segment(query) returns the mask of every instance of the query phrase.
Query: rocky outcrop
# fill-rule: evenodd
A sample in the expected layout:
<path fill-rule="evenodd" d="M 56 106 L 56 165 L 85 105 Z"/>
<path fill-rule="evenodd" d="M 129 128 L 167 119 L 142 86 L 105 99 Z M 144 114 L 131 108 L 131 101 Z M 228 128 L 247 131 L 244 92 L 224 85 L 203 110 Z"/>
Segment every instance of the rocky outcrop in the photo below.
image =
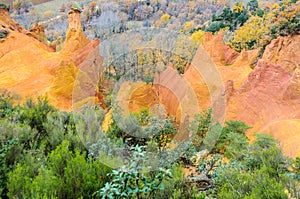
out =
<path fill-rule="evenodd" d="M 61 95 L 55 95 L 55 99 L 59 102 L 66 100 L 73 103 L 73 108 L 80 108 L 82 104 L 87 103 L 92 104 L 99 103 L 97 96 L 101 96 L 101 94 L 97 92 L 97 87 L 103 80 L 103 58 L 99 54 L 100 42 L 98 38 L 91 42 L 87 39 L 82 30 L 80 19 L 80 10 L 73 8 L 72 7 L 68 17 L 69 22 L 69 26 L 67 30 L 66 39 L 59 54 L 64 58 L 62 63 L 67 63 L 67 65 L 72 65 L 76 66 L 79 70 L 72 79 L 74 80 L 72 90 L 69 90 L 67 99 Z M 50 92 L 54 95 L 56 88 L 53 84 L 52 88 L 53 92 Z M 59 80 L 62 78 L 58 76 L 54 76 Z M 104 97 L 100 97 L 102 101 Z"/>
<path fill-rule="evenodd" d="M 300 140 L 299 131 L 298 119 L 300 119 L 300 82 L 299 66 L 300 60 L 300 50 L 299 46 L 300 38 L 299 34 L 289 37 L 280 37 L 267 46 L 262 58 L 258 63 L 254 70 L 250 73 L 247 80 L 240 88 L 236 90 L 234 95 L 230 100 L 227 107 L 227 119 L 231 119 L 243 121 L 254 127 L 248 133 L 249 137 L 253 137 L 253 133 L 258 132 L 267 133 L 271 134 L 280 141 L 284 151 L 288 156 L 295 157 L 300 151 L 299 144 Z"/>
<path fill-rule="evenodd" d="M 288 72 L 293 73 L 296 68 L 300 66 L 300 31 L 298 35 L 297 35 L 285 37 L 280 37 L 274 40 L 267 46 L 262 58 L 264 61 L 272 64 L 276 64 L 287 70 Z"/>
<path fill-rule="evenodd" d="M 200 110 L 213 106 L 218 107 L 211 103 L 223 101 L 215 97 L 214 90 L 218 87 L 223 89 L 222 96 L 226 98 L 228 104 L 223 104 L 226 111 L 226 119 L 242 121 L 253 127 L 246 133 L 250 139 L 254 139 L 254 133 L 258 132 L 271 134 L 280 141 L 282 147 L 285 154 L 291 157 L 295 157 L 300 154 L 300 149 L 299 145 L 300 139 L 300 110 L 300 71 L 299 67 L 300 59 L 300 36 L 296 35 L 288 37 L 280 37 L 267 46 L 262 58 L 257 64 L 255 68 L 251 69 L 250 64 L 251 60 L 258 54 L 258 50 L 246 51 L 239 53 L 233 53 L 225 45 L 221 43 L 222 33 L 215 36 L 208 34 L 203 44 L 205 49 L 214 62 L 216 66 L 210 63 L 204 52 L 199 49 L 194 58 L 192 64 L 187 67 L 182 77 L 173 77 L 172 75 L 174 70 L 170 67 L 160 75 L 161 79 L 160 83 L 164 82 L 170 89 L 168 90 L 160 85 L 135 85 L 135 89 L 126 83 L 123 91 L 132 89 L 134 90 L 127 101 L 132 111 L 137 111 L 141 107 L 150 107 L 158 103 L 162 104 L 167 114 L 173 115 L 182 122 L 184 115 L 184 110 L 191 111 L 196 103 Z M 194 103 L 187 97 L 178 97 L 182 91 L 185 91 L 182 80 L 186 81 L 196 97 L 196 102 Z M 218 74 L 221 78 L 223 83 L 215 84 L 218 80 Z M 216 71 L 212 72 L 214 67 L 216 67 Z M 219 112 L 216 108 L 214 111 Z M 183 92 L 183 96 L 187 94 Z"/>
<path fill-rule="evenodd" d="M 242 51 L 230 66 L 219 66 L 224 63 L 223 48 L 220 43 L 221 39 L 220 34 L 214 37 L 210 35 L 211 39 L 204 44 L 204 46 L 216 64 L 219 64 L 218 69 L 222 77 L 225 87 L 224 93 L 227 97 L 226 120 L 237 120 L 242 121 L 253 127 L 247 134 L 250 139 L 254 138 L 254 133 L 258 132 L 271 134 L 280 141 L 282 147 L 285 154 L 291 157 L 295 157 L 300 154 L 299 144 L 300 140 L 299 127 L 300 111 L 300 72 L 299 68 L 300 64 L 300 35 L 296 35 L 287 37 L 280 37 L 272 41 L 266 48 L 261 60 L 259 60 L 254 70 L 250 69 L 250 62 L 257 55 L 257 50 L 249 51 Z M 201 91 L 203 99 L 207 96 L 206 89 Z M 201 80 L 196 81 L 197 77 L 193 81 L 198 82 L 198 87 L 202 84 Z M 210 47 L 215 41 L 215 51 Z"/>
<path fill-rule="evenodd" d="M 0 25 L 6 27 L 9 31 L 8 37 L 0 43 L 0 87 L 18 93 L 24 98 L 28 96 L 33 97 L 43 95 L 47 95 L 51 103 L 59 108 L 67 110 L 71 109 L 73 103 L 78 104 L 89 101 L 94 103 L 98 100 L 96 96 L 98 84 L 101 83 L 101 75 L 103 71 L 102 58 L 99 54 L 99 49 L 100 43 L 98 39 L 91 42 L 87 39 L 82 31 L 80 21 L 80 12 L 73 9 L 69 14 L 69 26 L 66 39 L 64 43 L 63 48 L 60 52 L 54 52 L 53 48 L 46 45 L 38 39 L 27 34 L 29 34 L 37 36 L 43 34 L 43 27 L 36 24 L 32 29 L 30 33 L 22 28 L 11 19 L 8 12 L 4 9 L 0 9 Z"/>
<path fill-rule="evenodd" d="M 38 23 L 34 23 L 31 28 L 27 34 L 27 35 L 31 36 L 44 43 L 47 44 L 48 41 L 46 35 L 45 30 L 45 26 L 43 25 L 39 25 Z"/>
<path fill-rule="evenodd" d="M 212 33 L 206 33 L 203 40 L 202 44 L 204 48 L 210 56 L 216 65 L 219 66 L 229 65 L 233 64 L 239 55 L 240 54 L 229 47 L 229 46 L 223 43 L 224 34 L 221 30 L 217 35 L 213 35 Z"/>
<path fill-rule="evenodd" d="M 69 24 L 66 35 L 66 39 L 62 47 L 61 52 L 62 53 L 71 53 L 77 51 L 77 50 L 82 48 L 88 44 L 90 42 L 89 41 L 85 35 L 82 30 L 80 18 L 80 11 L 77 9 L 72 8 L 68 15 L 68 20 Z"/>

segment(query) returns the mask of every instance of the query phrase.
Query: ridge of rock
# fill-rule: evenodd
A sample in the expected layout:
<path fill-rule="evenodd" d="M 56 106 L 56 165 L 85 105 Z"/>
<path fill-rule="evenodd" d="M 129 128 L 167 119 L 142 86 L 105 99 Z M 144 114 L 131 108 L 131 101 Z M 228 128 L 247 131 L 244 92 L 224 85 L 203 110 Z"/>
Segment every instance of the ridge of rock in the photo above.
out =
<path fill-rule="evenodd" d="M 38 39 L 33 37 L 32 34 L 39 38 L 39 34 L 43 28 L 37 25 L 30 32 L 21 27 L 10 18 L 8 11 L 4 9 L 0 9 L 0 21 L 1 27 L 7 29 L 8 33 L 6 37 L 0 40 L 0 87 L 5 88 L 12 92 L 20 94 L 23 99 L 27 97 L 35 97 L 43 95 L 47 96 L 52 104 L 58 108 L 69 110 L 72 108 L 72 103 L 78 103 L 87 99 L 93 101 L 97 101 L 96 92 L 96 88 L 101 80 L 101 76 L 103 71 L 103 60 L 99 53 L 100 41 L 97 39 L 93 41 L 89 41 L 83 33 L 80 21 L 80 13 L 73 9 L 69 14 L 69 25 L 66 36 L 66 39 L 60 52 L 54 52 L 53 48 L 49 47 Z M 73 95 L 74 91 L 77 94 Z"/>

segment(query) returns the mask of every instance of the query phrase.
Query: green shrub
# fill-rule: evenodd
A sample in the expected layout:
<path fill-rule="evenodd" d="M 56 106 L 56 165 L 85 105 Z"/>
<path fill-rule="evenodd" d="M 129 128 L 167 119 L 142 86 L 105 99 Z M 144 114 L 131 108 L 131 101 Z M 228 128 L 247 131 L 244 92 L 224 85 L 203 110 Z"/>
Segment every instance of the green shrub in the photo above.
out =
<path fill-rule="evenodd" d="M 276 141 L 270 135 L 258 134 L 256 142 L 249 146 L 247 150 L 244 150 L 244 155 L 239 159 L 232 158 L 229 163 L 221 166 L 216 169 L 217 173 L 214 178 L 215 188 L 211 193 L 219 198 L 247 198 L 268 199 L 274 198 L 283 199 L 288 198 L 287 194 L 285 193 L 286 185 L 292 182 L 292 178 L 286 175 L 291 164 L 290 160 L 284 157 Z M 290 186 L 289 190 L 292 190 Z"/>
<path fill-rule="evenodd" d="M 164 179 L 162 183 L 164 184 L 164 189 L 159 190 L 155 191 L 152 197 L 150 197 L 154 199 L 159 198 L 176 199 L 180 198 L 185 199 L 203 199 L 207 196 L 205 192 L 200 192 L 198 188 L 193 185 L 189 179 L 185 177 L 184 171 L 182 167 L 177 164 L 175 164 L 171 166 L 170 171 L 172 175 L 172 178 L 168 178 Z"/>
<path fill-rule="evenodd" d="M 6 119 L 0 119 L 0 171 L 1 169 L 0 176 L 1 180 L 0 181 L 0 197 L 4 197 L 7 193 L 7 177 L 8 172 L 14 169 L 15 164 L 16 164 L 24 159 L 23 154 L 24 156 L 24 151 L 30 150 L 35 147 L 35 142 L 33 136 L 36 131 L 31 129 L 29 126 L 22 124 L 12 122 Z"/>
<path fill-rule="evenodd" d="M 250 127 L 245 124 L 245 123 L 237 121 L 228 121 L 225 123 L 226 125 L 222 130 L 221 134 L 218 139 L 218 141 L 214 149 L 214 152 L 218 152 L 225 153 L 225 154 L 228 158 L 240 156 L 243 151 L 243 150 L 247 149 L 248 144 L 247 143 L 248 138 L 247 137 L 245 133 Z"/>
<path fill-rule="evenodd" d="M 167 144 L 171 142 L 173 136 L 177 133 L 176 124 L 172 117 L 164 119 L 149 115 L 149 110 L 145 109 L 137 113 L 132 113 L 125 117 L 123 116 L 122 112 L 119 107 L 115 107 L 113 111 L 112 121 L 107 132 L 107 137 L 113 139 L 118 138 L 122 138 L 123 142 L 130 146 L 137 146 L 135 145 L 145 146 L 151 143 L 156 145 L 157 150 L 161 151 L 167 148 Z"/>
<path fill-rule="evenodd" d="M 0 90 L 0 118 L 10 117 L 11 116 L 13 111 L 13 107 L 14 97 L 6 90 Z"/>
<path fill-rule="evenodd" d="M 221 23 L 217 21 L 214 21 L 210 23 L 205 29 L 205 31 L 214 33 L 219 31 L 222 27 L 222 24 Z"/>
<path fill-rule="evenodd" d="M 163 180 L 167 178 L 171 177 L 170 170 L 162 168 L 153 168 L 157 170 L 151 171 L 152 167 L 145 167 L 145 163 L 147 164 L 149 160 L 147 159 L 146 154 L 143 147 L 135 146 L 137 147 L 131 148 L 132 152 L 132 156 L 129 165 L 125 165 L 117 170 L 113 170 L 110 175 L 112 179 L 111 183 L 106 183 L 105 186 L 96 192 L 103 198 L 148 198 L 152 196 L 155 191 L 164 189 L 165 185 L 163 184 Z"/>
<path fill-rule="evenodd" d="M 18 138 L 14 138 L 10 140 L 9 139 L 7 143 L 1 143 L 0 154 L 0 197 L 5 196 L 7 192 L 7 174 L 11 168 L 11 165 L 8 163 L 10 158 L 8 156 L 10 155 L 8 155 L 11 150 L 16 144 L 18 142 Z"/>
<path fill-rule="evenodd" d="M 218 193 L 218 198 L 231 199 L 231 198 L 242 199 L 287 199 L 288 197 L 284 190 L 284 184 L 281 182 L 277 182 L 276 179 L 268 175 L 267 170 L 268 170 L 265 166 L 261 168 L 252 172 L 245 172 L 235 169 L 229 169 L 220 174 L 220 181 L 222 181 L 221 186 Z"/>
<path fill-rule="evenodd" d="M 31 128 L 36 129 L 38 133 L 36 134 L 34 139 L 39 143 L 47 134 L 46 130 L 43 123 L 47 122 L 47 115 L 57 110 L 52 106 L 50 105 L 47 99 L 48 98 L 39 97 L 36 103 L 31 99 L 26 100 L 26 101 L 23 106 L 14 107 L 19 114 L 19 116 L 18 120 L 23 123 L 28 124 Z"/>
<path fill-rule="evenodd" d="M 32 170 L 37 163 L 38 159 L 22 164 L 18 164 L 14 171 L 10 172 L 8 185 L 10 197 L 25 198 L 41 198 L 45 197 L 50 198 L 91 198 L 94 192 L 102 187 L 108 180 L 107 174 L 112 170 L 98 161 L 91 158 L 86 158 L 86 154 L 76 149 L 74 153 L 69 150 L 69 141 L 63 141 L 55 150 L 50 153 L 47 161 L 36 169 Z"/>

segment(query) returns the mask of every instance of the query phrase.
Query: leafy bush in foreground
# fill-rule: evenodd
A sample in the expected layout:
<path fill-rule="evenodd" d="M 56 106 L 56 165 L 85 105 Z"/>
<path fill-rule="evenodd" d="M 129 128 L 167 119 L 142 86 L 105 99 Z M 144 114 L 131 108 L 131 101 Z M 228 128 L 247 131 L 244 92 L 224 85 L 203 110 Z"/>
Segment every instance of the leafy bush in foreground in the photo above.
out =
<path fill-rule="evenodd" d="M 53 198 L 90 198 L 97 189 L 101 188 L 108 179 L 106 174 L 112 170 L 98 161 L 100 160 L 93 160 L 93 158 L 86 158 L 86 154 L 76 149 L 74 153 L 69 150 L 69 141 L 63 141 L 63 143 L 50 153 L 48 159 L 41 160 L 32 158 L 22 164 L 18 164 L 15 170 L 9 173 L 8 187 L 9 191 L 8 195 L 11 197 L 24 198 L 38 198 L 42 197 Z M 32 165 L 36 165 L 36 162 L 40 162 L 44 162 L 37 168 L 32 167 Z"/>

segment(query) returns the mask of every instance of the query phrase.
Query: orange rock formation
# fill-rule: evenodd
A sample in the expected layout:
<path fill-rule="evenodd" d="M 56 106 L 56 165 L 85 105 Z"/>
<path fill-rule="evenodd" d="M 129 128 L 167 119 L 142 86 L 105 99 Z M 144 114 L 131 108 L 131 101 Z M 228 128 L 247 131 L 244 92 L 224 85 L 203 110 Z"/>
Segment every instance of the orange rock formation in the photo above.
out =
<path fill-rule="evenodd" d="M 300 154 L 300 71 L 299 67 L 300 61 L 300 34 L 288 37 L 280 37 L 274 40 L 267 46 L 262 58 L 253 71 L 250 67 L 250 63 L 257 54 L 257 50 L 249 51 L 235 52 L 222 42 L 223 36 L 222 32 L 216 35 L 206 34 L 203 44 L 203 49 L 199 48 L 191 65 L 187 67 L 183 76 L 179 76 L 177 72 L 171 66 L 155 78 L 153 85 L 140 82 L 133 83 L 125 82 L 121 87 L 118 97 L 121 107 L 127 107 L 127 112 L 136 111 L 144 107 L 155 108 L 159 104 L 166 113 L 175 116 L 177 121 L 184 121 L 189 119 L 186 115 L 196 113 L 202 109 L 206 109 L 211 106 L 215 107 L 220 116 L 224 115 L 222 108 L 226 107 L 226 120 L 240 120 L 253 127 L 247 134 L 252 139 L 254 132 L 270 133 L 281 142 L 285 154 L 294 157 Z M 13 21 L 6 9 L 0 9 L 0 28 L 6 30 L 8 36 L 0 40 L 0 87 L 8 89 L 19 94 L 23 97 L 47 95 L 53 105 L 59 108 L 68 110 L 87 102 L 94 102 L 97 98 L 103 98 L 96 90 L 102 75 L 103 68 L 102 59 L 99 55 L 99 40 L 89 41 L 81 30 L 80 17 L 80 11 L 72 9 L 69 15 L 69 26 L 66 39 L 60 52 L 54 52 L 53 49 L 28 34 L 28 32 Z M 41 32 L 38 26 L 31 32 Z M 223 103 L 226 98 L 227 104 Z"/>
<path fill-rule="evenodd" d="M 42 95 L 47 95 L 52 104 L 61 109 L 70 110 L 72 105 L 88 99 L 94 101 L 96 93 L 96 88 L 101 78 L 101 73 L 103 70 L 102 59 L 99 55 L 99 40 L 95 40 L 91 42 L 87 39 L 82 31 L 80 21 L 80 12 L 74 9 L 69 12 L 69 26 L 67 32 L 66 40 L 60 52 L 54 52 L 53 48 L 49 47 L 35 38 L 28 35 L 29 32 L 25 30 L 13 21 L 10 17 L 6 9 L 0 9 L 0 24 L 8 31 L 8 35 L 0 43 L 0 87 L 5 88 L 13 92 L 20 94 L 23 98 L 30 97 L 34 97 Z M 41 29 L 36 25 L 31 34 L 36 34 L 35 32 Z"/>
<path fill-rule="evenodd" d="M 243 51 L 240 53 L 235 52 L 222 43 L 222 33 L 215 36 L 207 34 L 202 45 L 214 62 L 222 79 L 224 87 L 223 94 L 227 98 L 226 113 L 226 119 L 242 121 L 253 127 L 247 134 L 250 139 L 254 138 L 253 134 L 257 132 L 271 134 L 280 141 L 284 152 L 287 156 L 295 157 L 300 154 L 300 114 L 300 71 L 299 67 L 300 61 L 300 35 L 296 35 L 289 37 L 280 37 L 267 46 L 262 58 L 258 63 L 254 70 L 251 69 L 250 62 L 258 52 L 257 50 L 247 51 Z M 161 103 L 164 107 L 167 113 L 181 119 L 178 114 L 182 109 L 182 102 L 179 97 L 174 97 L 175 89 L 170 92 L 166 90 L 162 91 L 159 98 L 157 94 L 161 88 L 154 84 L 153 86 L 144 84 L 135 86 L 128 99 L 129 103 L 134 104 L 130 106 L 131 111 L 136 111 L 142 107 L 150 107 L 156 103 Z M 211 76 L 211 80 L 204 77 L 203 76 L 206 71 L 200 71 L 196 69 L 201 68 L 205 60 L 191 63 L 191 65 L 186 70 L 182 78 L 186 80 L 196 96 L 199 109 L 205 109 L 211 106 L 212 88 L 208 87 L 214 83 L 216 77 Z M 171 84 L 179 87 L 181 79 L 171 78 L 167 75 L 162 77 Z M 194 59 L 203 59 L 203 53 L 197 53 Z M 166 74 L 171 74 L 173 69 L 169 67 Z M 124 86 L 130 90 L 130 85 Z M 189 105 L 192 106 L 191 100 Z"/>
<path fill-rule="evenodd" d="M 247 80 L 240 88 L 235 91 L 228 104 L 228 119 L 241 120 L 254 127 L 249 132 L 250 138 L 256 132 L 270 133 L 281 142 L 284 152 L 288 155 L 294 157 L 300 152 L 300 135 L 299 131 L 300 117 L 300 107 L 299 84 L 300 78 L 299 74 L 300 52 L 300 35 L 296 35 L 289 37 L 280 37 L 272 41 L 266 49 L 262 59 L 258 63 L 254 70 L 250 73 Z"/>

